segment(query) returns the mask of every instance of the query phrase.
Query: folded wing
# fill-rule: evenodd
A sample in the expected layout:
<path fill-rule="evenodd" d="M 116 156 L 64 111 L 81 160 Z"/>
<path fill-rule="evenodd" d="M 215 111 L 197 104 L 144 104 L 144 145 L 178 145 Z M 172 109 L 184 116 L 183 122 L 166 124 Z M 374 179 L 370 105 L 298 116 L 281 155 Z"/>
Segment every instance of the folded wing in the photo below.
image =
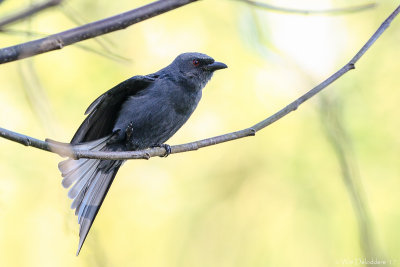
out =
<path fill-rule="evenodd" d="M 59 169 L 63 176 L 62 184 L 65 188 L 69 188 L 68 196 L 73 200 L 71 208 L 75 210 L 80 226 L 80 230 L 79 234 L 80 238 L 77 254 L 78 255 L 96 216 L 117 172 L 123 161 L 117 160 L 107 160 L 87 159 L 83 158 L 78 160 L 68 159 L 59 163 Z M 97 151 L 113 151 L 114 147 L 107 144 L 112 136 L 112 131 L 121 107 L 125 100 L 143 90 L 153 83 L 157 76 L 155 74 L 146 76 L 135 76 L 119 84 L 96 99 L 88 108 L 85 113 L 88 115 L 75 134 L 71 141 L 75 149 Z"/>
<path fill-rule="evenodd" d="M 94 140 L 110 135 L 122 105 L 125 100 L 130 96 L 132 96 L 145 89 L 154 82 L 157 77 L 155 74 L 144 76 L 135 76 L 122 82 L 113 88 L 109 90 L 97 98 L 88 108 L 85 113 L 88 115 L 75 134 L 71 141 L 71 145 Z"/>

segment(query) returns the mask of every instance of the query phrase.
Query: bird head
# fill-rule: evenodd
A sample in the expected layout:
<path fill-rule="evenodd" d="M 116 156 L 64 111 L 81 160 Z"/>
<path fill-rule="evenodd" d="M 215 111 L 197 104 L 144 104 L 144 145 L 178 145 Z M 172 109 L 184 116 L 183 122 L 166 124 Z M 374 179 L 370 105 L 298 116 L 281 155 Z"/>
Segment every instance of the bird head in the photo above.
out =
<path fill-rule="evenodd" d="M 171 65 L 173 65 L 175 69 L 179 69 L 179 74 L 182 78 L 187 79 L 187 81 L 195 86 L 197 90 L 201 90 L 211 78 L 214 72 L 214 71 L 227 68 L 227 65 L 221 62 L 217 62 L 211 57 L 207 55 L 200 53 L 183 53 L 176 58 Z"/>

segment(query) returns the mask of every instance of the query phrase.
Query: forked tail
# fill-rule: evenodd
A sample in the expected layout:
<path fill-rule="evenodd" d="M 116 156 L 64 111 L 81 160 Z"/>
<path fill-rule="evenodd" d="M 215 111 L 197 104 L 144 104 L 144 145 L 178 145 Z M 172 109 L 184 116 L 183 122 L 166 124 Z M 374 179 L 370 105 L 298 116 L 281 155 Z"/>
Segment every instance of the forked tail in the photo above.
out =
<path fill-rule="evenodd" d="M 68 194 L 69 198 L 74 199 L 71 205 L 71 209 L 75 209 L 75 213 L 78 217 L 78 222 L 80 225 L 80 230 L 79 234 L 80 238 L 77 254 L 78 255 L 96 216 L 112 182 L 119 168 L 123 162 L 122 160 L 113 160 L 83 159 L 83 158 L 78 160 L 68 159 L 59 163 L 58 167 L 62 174 L 63 179 L 62 184 L 64 188 L 70 188 Z M 84 143 L 74 146 L 80 150 L 102 151 L 108 151 L 107 144 L 109 136 L 97 140 Z"/>

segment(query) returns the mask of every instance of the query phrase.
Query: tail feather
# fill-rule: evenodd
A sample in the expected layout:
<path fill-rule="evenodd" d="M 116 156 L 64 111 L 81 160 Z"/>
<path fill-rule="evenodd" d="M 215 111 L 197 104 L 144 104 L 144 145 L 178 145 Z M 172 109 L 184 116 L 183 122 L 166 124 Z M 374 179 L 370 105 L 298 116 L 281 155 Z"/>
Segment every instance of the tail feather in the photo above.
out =
<path fill-rule="evenodd" d="M 85 172 L 88 167 L 89 169 L 96 160 L 94 160 L 83 158 L 78 160 L 70 159 L 65 160 L 59 163 L 58 167 L 62 174 L 63 179 L 62 182 L 63 187 L 66 188 L 70 187 L 77 179 L 81 177 L 81 174 Z M 103 138 L 89 142 L 76 145 L 74 145 L 74 148 L 84 150 L 99 151 L 105 148 L 106 144 L 110 137 L 108 136 Z"/>
<path fill-rule="evenodd" d="M 80 225 L 80 230 L 79 234 L 80 238 L 77 254 L 78 255 L 100 207 L 117 172 L 123 161 L 104 160 L 92 159 L 69 159 L 60 162 L 58 166 L 63 178 L 62 184 L 65 188 L 69 188 L 68 196 L 73 200 L 70 208 L 75 209 L 75 213 L 78 217 L 78 222 Z M 100 139 L 76 145 L 73 148 L 95 151 L 108 151 L 107 143 L 110 137 L 108 136 Z"/>
<path fill-rule="evenodd" d="M 100 207 L 119 168 L 123 161 L 117 161 L 114 169 L 108 172 L 103 173 L 100 169 L 93 180 L 93 184 L 88 185 L 88 190 L 85 195 L 82 201 L 76 209 L 76 213 L 78 210 L 78 221 L 80 225 L 80 230 L 79 234 L 80 238 L 77 254 L 78 255 L 86 238 Z"/>
<path fill-rule="evenodd" d="M 88 187 L 88 189 L 86 193 L 85 191 L 85 196 L 83 200 L 82 199 L 82 203 L 79 208 L 78 219 L 79 225 L 80 223 L 82 228 L 82 220 L 85 210 L 89 208 L 90 207 L 89 203 L 92 204 L 94 204 L 92 202 L 93 196 L 99 189 L 101 181 L 101 176 L 102 178 L 101 172 L 97 172 L 95 177 L 91 180 L 91 184 Z M 84 204 L 86 205 L 81 205 Z"/>
<path fill-rule="evenodd" d="M 93 175 L 99 163 L 99 161 L 93 160 L 91 160 L 90 165 L 84 167 L 86 168 L 82 170 L 82 173 L 79 179 L 70 189 L 68 193 L 68 197 L 72 199 L 75 199 L 78 194 L 82 191 L 82 189 L 86 187 L 89 180 Z"/>
<path fill-rule="evenodd" d="M 78 160 L 68 159 L 63 161 L 59 163 L 58 167 L 62 174 L 62 177 L 65 177 L 72 174 L 74 172 L 78 170 L 79 170 L 80 167 L 88 163 L 89 161 L 89 159 L 88 159 L 83 158 Z"/>
<path fill-rule="evenodd" d="M 75 209 L 75 215 L 77 215 L 79 210 L 79 208 L 78 208 L 80 205 L 81 204 L 86 192 L 85 190 L 81 190 L 79 193 L 74 199 L 71 205 L 71 209 Z"/>

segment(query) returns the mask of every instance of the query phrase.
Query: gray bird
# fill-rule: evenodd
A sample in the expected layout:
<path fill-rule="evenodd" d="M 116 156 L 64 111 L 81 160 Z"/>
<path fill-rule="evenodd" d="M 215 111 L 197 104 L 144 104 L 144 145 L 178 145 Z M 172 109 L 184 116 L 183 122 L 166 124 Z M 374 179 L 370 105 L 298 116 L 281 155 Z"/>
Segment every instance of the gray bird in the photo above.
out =
<path fill-rule="evenodd" d="M 178 56 L 171 64 L 155 73 L 144 76 L 135 76 L 124 81 L 100 96 L 89 106 L 84 115 L 88 114 L 70 142 L 75 148 L 94 151 L 125 151 L 140 150 L 157 146 L 165 147 L 167 156 L 171 151 L 170 147 L 164 143 L 186 122 L 195 109 L 202 95 L 202 89 L 212 77 L 214 71 L 228 67 L 223 63 L 217 62 L 212 58 L 202 53 L 185 53 Z M 63 177 L 62 184 L 65 188 L 69 188 L 68 196 L 73 200 L 71 208 L 75 210 L 80 225 L 78 255 L 102 203 L 119 168 L 123 164 L 124 160 L 68 159 L 58 164 Z"/>

